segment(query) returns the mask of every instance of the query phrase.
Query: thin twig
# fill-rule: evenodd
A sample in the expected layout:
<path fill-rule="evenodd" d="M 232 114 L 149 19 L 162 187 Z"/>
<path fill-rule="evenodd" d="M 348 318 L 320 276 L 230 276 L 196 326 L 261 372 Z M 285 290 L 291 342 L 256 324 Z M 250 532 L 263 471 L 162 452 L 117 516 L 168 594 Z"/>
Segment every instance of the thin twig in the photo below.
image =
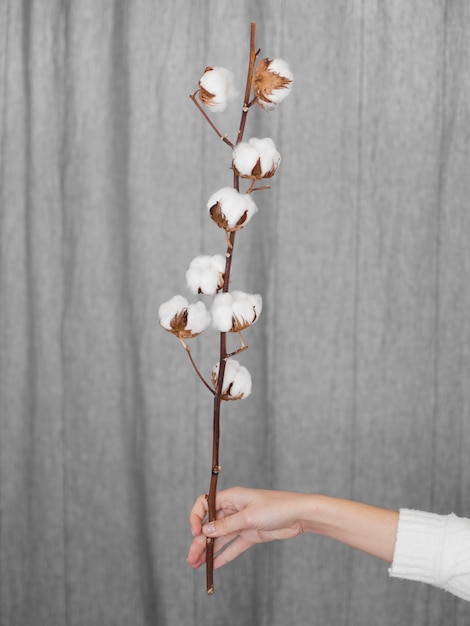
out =
<path fill-rule="evenodd" d="M 184 341 L 181 337 L 180 340 L 182 344 L 185 349 L 187 354 L 194 369 L 199 378 L 212 394 L 215 395 L 215 391 L 205 379 L 198 368 L 193 358 L 189 347 Z"/>
<path fill-rule="evenodd" d="M 248 349 L 249 346 L 248 345 L 244 345 L 233 352 L 228 354 L 227 357 L 227 358 L 231 358 L 234 356 L 235 356 Z"/>
<path fill-rule="evenodd" d="M 198 89 L 195 93 L 190 95 L 190 97 L 193 102 L 199 110 L 211 127 L 216 133 L 221 140 L 223 141 L 233 149 L 234 145 L 228 138 L 226 135 L 222 135 L 215 125 L 213 123 L 207 114 L 197 100 L 196 95 L 199 91 Z"/>

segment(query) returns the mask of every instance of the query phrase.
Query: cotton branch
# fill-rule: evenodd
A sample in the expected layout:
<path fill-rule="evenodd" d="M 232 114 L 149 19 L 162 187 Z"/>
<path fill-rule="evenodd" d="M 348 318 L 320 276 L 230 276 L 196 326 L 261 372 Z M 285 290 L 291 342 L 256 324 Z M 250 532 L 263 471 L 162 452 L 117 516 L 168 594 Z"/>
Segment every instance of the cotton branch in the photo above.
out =
<path fill-rule="evenodd" d="M 243 140 L 248 112 L 255 103 L 266 111 L 272 111 L 289 93 L 294 76 L 283 59 L 262 59 L 255 70 L 255 64 L 260 51 L 256 49 L 256 22 L 251 22 L 249 60 L 240 122 L 235 145 L 219 131 L 204 109 L 217 113 L 225 110 L 228 102 L 235 96 L 234 77 L 232 71 L 222 67 L 206 67 L 199 81 L 199 88 L 189 96 L 217 136 L 232 149 L 233 186 L 220 189 L 210 196 L 207 206 L 211 219 L 226 233 L 226 256 L 219 255 L 198 257 L 192 261 L 186 276 L 189 289 L 195 294 L 214 295 L 214 301 L 210 315 L 202 301 L 192 305 L 182 296 L 176 296 L 159 307 L 160 325 L 179 338 L 197 375 L 213 395 L 213 422 L 212 455 L 210 487 L 207 495 L 209 523 L 216 519 L 216 493 L 220 470 L 219 455 L 221 404 L 223 400 L 237 400 L 247 396 L 251 391 L 251 377 L 247 369 L 232 358 L 248 348 L 240 332 L 255 322 L 261 311 L 261 295 L 229 290 L 236 232 L 246 226 L 258 209 L 252 198 L 252 192 L 268 189 L 268 185 L 256 186 L 259 181 L 274 176 L 279 166 L 281 158 L 271 138 Z M 195 337 L 208 326 L 211 316 L 213 326 L 219 330 L 219 359 L 212 371 L 212 388 L 197 368 L 185 339 Z M 206 538 L 206 582 L 208 594 L 214 594 L 214 542 L 212 538 Z M 238 332 L 241 346 L 231 353 L 227 353 L 227 332 Z M 240 193 L 240 179 L 249 180 L 246 193 Z"/>
<path fill-rule="evenodd" d="M 214 397 L 213 422 L 212 469 L 210 487 L 208 494 L 208 519 L 213 522 L 216 518 L 216 495 L 219 472 L 220 472 L 219 455 L 220 427 L 220 414 L 223 383 L 226 363 L 228 357 L 226 343 L 226 332 L 221 332 L 220 337 L 220 345 L 219 368 L 216 392 Z M 250 53 L 243 110 L 237 137 L 237 144 L 241 142 L 243 138 L 252 86 L 254 67 L 257 55 L 255 51 L 256 23 L 252 21 L 250 37 Z M 207 538 L 206 549 L 206 588 L 209 595 L 214 594 L 214 543 L 211 538 Z M 229 236 L 226 257 L 226 264 L 224 278 L 223 292 L 229 292 L 230 276 L 236 231 L 232 231 Z M 239 177 L 234 171 L 234 188 L 239 191 Z"/>

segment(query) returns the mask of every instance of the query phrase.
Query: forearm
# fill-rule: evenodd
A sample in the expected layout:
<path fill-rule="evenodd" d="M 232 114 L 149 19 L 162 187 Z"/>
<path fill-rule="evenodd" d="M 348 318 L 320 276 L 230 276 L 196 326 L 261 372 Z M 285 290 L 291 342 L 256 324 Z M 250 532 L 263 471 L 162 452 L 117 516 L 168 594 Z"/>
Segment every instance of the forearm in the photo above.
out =
<path fill-rule="evenodd" d="M 304 532 L 311 532 L 325 536 L 392 563 L 395 545 L 399 513 L 392 511 L 348 500 L 319 495 L 306 496 L 303 500 L 300 523 Z"/>
<path fill-rule="evenodd" d="M 190 515 L 191 528 L 195 537 L 188 556 L 188 561 L 192 567 L 199 567 L 204 561 L 205 535 L 218 538 L 218 547 L 229 544 L 216 558 L 216 566 L 221 566 L 229 562 L 256 543 L 292 538 L 304 532 L 309 532 L 323 535 L 392 563 L 399 513 L 347 500 L 320 495 L 315 495 L 284 491 L 250 489 L 235 487 L 217 493 L 217 519 L 201 526 L 207 512 L 207 500 L 203 495 L 197 499 Z"/>

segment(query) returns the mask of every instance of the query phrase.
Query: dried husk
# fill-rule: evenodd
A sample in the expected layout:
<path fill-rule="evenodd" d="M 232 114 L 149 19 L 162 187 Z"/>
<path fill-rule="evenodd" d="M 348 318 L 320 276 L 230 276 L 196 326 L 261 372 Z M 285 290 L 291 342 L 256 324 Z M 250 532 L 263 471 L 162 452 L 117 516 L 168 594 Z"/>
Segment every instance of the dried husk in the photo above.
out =
<path fill-rule="evenodd" d="M 182 339 L 186 339 L 195 337 L 201 333 L 195 333 L 190 330 L 185 328 L 187 324 L 188 318 L 188 309 L 184 308 L 175 315 L 170 322 L 170 329 L 165 329 Z"/>
<path fill-rule="evenodd" d="M 237 222 L 236 226 L 229 226 L 228 221 L 225 215 L 222 210 L 220 202 L 216 202 L 209 210 L 210 215 L 212 220 L 221 228 L 228 232 L 233 232 L 237 231 L 241 229 L 245 223 L 248 215 L 246 210 Z"/>
<path fill-rule="evenodd" d="M 269 65 L 272 60 L 266 57 L 259 62 L 254 75 L 253 82 L 254 95 L 255 95 L 257 104 L 262 108 L 264 108 L 262 102 L 273 104 L 269 97 L 273 92 L 274 90 L 287 88 L 291 81 L 291 80 L 275 72 L 269 70 Z"/>

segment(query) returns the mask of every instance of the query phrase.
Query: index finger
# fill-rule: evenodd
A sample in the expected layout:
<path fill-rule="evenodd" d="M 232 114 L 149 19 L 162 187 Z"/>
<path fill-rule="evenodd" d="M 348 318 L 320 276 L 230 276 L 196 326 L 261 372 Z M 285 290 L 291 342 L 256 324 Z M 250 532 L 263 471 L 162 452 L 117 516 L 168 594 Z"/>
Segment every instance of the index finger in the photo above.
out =
<path fill-rule="evenodd" d="M 206 494 L 202 494 L 196 499 L 190 512 L 189 519 L 191 530 L 193 535 L 196 536 L 202 534 L 202 525 L 203 521 L 207 514 L 208 510 L 208 503 Z"/>

